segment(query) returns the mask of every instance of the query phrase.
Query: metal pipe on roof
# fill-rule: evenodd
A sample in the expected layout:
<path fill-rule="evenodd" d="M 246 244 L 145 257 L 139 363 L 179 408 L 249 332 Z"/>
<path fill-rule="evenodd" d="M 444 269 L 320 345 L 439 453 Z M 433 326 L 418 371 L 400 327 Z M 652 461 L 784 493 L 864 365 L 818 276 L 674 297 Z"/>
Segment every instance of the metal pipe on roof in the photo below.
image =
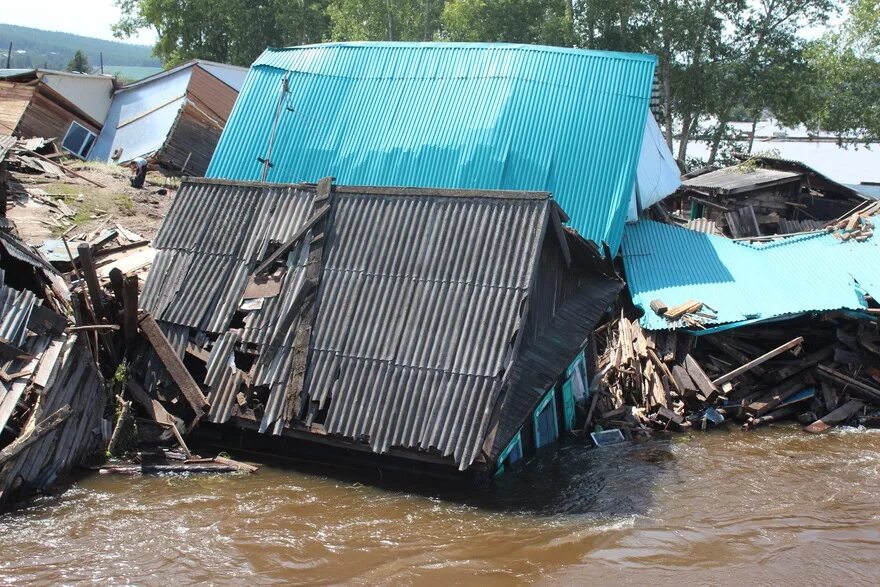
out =
<path fill-rule="evenodd" d="M 289 74 L 285 74 L 282 79 L 282 89 L 277 103 L 271 132 L 267 149 L 266 155 L 264 159 L 259 159 L 263 166 L 261 181 L 266 182 L 270 166 L 272 166 L 271 157 L 281 113 L 284 100 L 289 91 Z"/>

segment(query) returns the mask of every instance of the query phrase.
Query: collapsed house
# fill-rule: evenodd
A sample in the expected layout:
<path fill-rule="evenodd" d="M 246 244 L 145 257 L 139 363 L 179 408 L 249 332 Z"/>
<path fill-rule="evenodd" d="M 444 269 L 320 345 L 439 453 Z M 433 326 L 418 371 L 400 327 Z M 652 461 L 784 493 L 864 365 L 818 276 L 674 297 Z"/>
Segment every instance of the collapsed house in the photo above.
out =
<path fill-rule="evenodd" d="M 39 254 L 6 231 L 0 230 L 0 509 L 18 498 L 50 487 L 100 450 L 106 441 L 109 423 L 104 421 L 104 410 L 107 397 L 103 378 L 80 334 L 68 330 L 67 314 L 71 297 L 64 280 Z"/>
<path fill-rule="evenodd" d="M 87 156 L 101 129 L 110 106 L 116 80 L 110 76 L 82 74 L 36 69 L 32 70 L 0 70 L 0 133 L 9 134 L 19 138 L 42 137 L 53 140 L 56 146 L 80 158 Z"/>
<path fill-rule="evenodd" d="M 880 312 L 880 247 L 874 235 L 880 203 L 869 201 L 817 231 L 770 241 L 737 242 L 728 238 L 645 219 L 626 226 L 621 256 L 632 305 L 621 304 L 619 316 L 604 325 L 596 343 L 596 388 L 586 423 L 627 430 L 627 434 L 648 433 L 655 428 L 681 430 L 690 426 L 715 427 L 728 419 L 739 420 L 747 430 L 784 419 L 798 419 L 809 433 L 823 433 L 838 424 L 880 425 L 880 333 L 877 316 Z"/>
<path fill-rule="evenodd" d="M 194 180 L 184 183 L 153 245 L 159 250 L 140 301 L 206 391 L 210 408 L 206 419 L 212 423 L 450 467 L 494 472 L 500 456 L 510 459 L 510 444 L 538 447 L 559 435 L 556 415 L 568 410 L 573 422 L 574 398 L 565 401 L 557 384 L 566 380 L 566 368 L 581 354 L 590 331 L 623 286 L 593 246 L 561 224 L 567 218 L 548 193 L 331 186 L 328 180 L 316 186 Z M 171 397 L 164 382 L 147 369 L 147 392 L 156 398 Z"/>
<path fill-rule="evenodd" d="M 654 56 L 537 46 L 483 43 L 340 43 L 267 50 L 255 61 L 205 176 L 237 180 L 281 182 L 314 182 L 333 175 L 340 184 L 472 189 L 549 191 L 571 218 L 570 225 L 587 239 L 608 245 L 613 255 L 617 250 L 628 210 L 643 210 L 678 187 L 677 170 L 671 156 L 659 157 L 659 149 L 669 150 L 649 129 L 653 122 L 649 109 L 656 60 Z M 668 173 L 658 182 L 659 165 L 671 166 L 673 183 L 668 192 L 658 192 L 657 185 L 669 186 Z M 637 173 L 642 149 L 656 167 Z"/>
<path fill-rule="evenodd" d="M 841 216 L 870 197 L 850 186 L 839 183 L 800 162 L 783 160 L 767 156 L 756 155 L 735 166 L 718 169 L 703 169 L 687 175 L 675 195 L 663 201 L 663 206 L 671 211 L 674 219 L 690 228 L 706 232 L 738 238 L 797 233 L 822 228 L 832 219 Z"/>
<path fill-rule="evenodd" d="M 200 60 L 194 60 L 118 89 L 113 95 L 112 102 L 104 125 L 87 159 L 110 163 L 124 163 L 140 157 L 149 158 L 170 171 L 197 176 L 204 174 L 237 97 L 247 71 L 243 68 Z"/>

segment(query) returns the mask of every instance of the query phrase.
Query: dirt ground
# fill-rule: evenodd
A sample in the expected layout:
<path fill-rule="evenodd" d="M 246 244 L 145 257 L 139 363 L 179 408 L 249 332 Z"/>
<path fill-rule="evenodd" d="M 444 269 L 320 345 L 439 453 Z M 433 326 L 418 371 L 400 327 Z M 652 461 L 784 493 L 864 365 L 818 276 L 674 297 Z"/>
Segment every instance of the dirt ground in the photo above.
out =
<path fill-rule="evenodd" d="M 56 238 L 65 233 L 74 236 L 117 223 L 147 239 L 152 239 L 157 231 L 179 185 L 179 178 L 165 177 L 160 172 L 150 171 L 143 189 L 135 189 L 130 186 L 128 169 L 120 166 L 67 160 L 63 163 L 77 173 L 103 186 L 98 187 L 82 179 L 70 176 L 56 177 L 11 172 L 10 200 L 16 204 L 6 215 L 15 222 L 20 235 L 28 244 L 39 245 L 48 239 Z M 62 216 L 57 207 L 45 204 L 45 200 L 60 202 L 74 214 Z"/>

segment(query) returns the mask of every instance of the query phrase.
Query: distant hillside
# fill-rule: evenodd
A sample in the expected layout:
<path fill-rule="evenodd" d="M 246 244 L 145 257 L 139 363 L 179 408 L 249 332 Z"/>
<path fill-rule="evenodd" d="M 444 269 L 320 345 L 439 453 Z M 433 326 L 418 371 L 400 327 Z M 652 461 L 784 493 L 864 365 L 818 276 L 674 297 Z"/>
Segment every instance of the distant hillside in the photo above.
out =
<path fill-rule="evenodd" d="M 77 50 L 82 50 L 87 56 L 91 65 L 98 67 L 102 52 L 105 66 L 130 66 L 155 68 L 161 65 L 157 59 L 152 56 L 152 47 L 98 39 L 66 33 L 48 31 L 0 23 L 0 68 L 5 67 L 9 43 L 13 44 L 11 68 L 32 68 L 65 69 Z"/>

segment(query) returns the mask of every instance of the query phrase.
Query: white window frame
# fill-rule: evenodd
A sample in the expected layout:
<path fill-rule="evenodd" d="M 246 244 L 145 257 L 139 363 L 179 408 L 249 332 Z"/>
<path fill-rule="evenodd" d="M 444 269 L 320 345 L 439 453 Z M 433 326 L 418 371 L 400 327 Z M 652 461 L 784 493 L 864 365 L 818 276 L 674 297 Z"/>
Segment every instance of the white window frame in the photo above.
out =
<path fill-rule="evenodd" d="M 91 130 L 75 121 L 72 121 L 62 141 L 62 148 L 77 157 L 84 159 L 94 144 L 97 138 L 97 134 L 91 131 Z M 74 127 L 78 127 L 86 132 L 85 138 L 79 146 L 77 150 L 73 150 L 67 147 L 66 144 L 69 136 L 74 129 Z M 89 144 L 88 148 L 85 147 Z"/>

